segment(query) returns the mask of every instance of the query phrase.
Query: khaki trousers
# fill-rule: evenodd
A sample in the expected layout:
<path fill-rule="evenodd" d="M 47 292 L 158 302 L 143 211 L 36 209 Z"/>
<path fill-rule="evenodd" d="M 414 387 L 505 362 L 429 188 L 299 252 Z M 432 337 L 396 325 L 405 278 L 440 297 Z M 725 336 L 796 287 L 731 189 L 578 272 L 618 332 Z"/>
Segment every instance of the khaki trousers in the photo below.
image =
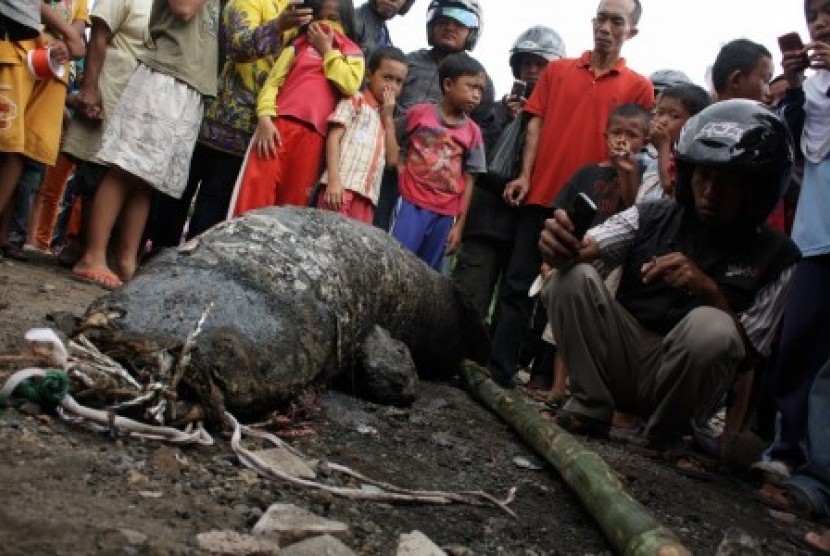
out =
<path fill-rule="evenodd" d="M 609 423 L 615 410 L 646 418 L 646 436 L 653 439 L 667 438 L 687 432 L 693 420 L 708 419 L 718 407 L 744 355 L 743 343 L 736 325 L 727 313 L 711 307 L 700 307 L 692 311 L 663 337 L 646 329 L 615 300 L 592 265 L 580 264 L 556 275 L 547 285 L 544 293 L 550 321 L 562 356 L 569 373 L 572 397 L 564 409 Z"/>

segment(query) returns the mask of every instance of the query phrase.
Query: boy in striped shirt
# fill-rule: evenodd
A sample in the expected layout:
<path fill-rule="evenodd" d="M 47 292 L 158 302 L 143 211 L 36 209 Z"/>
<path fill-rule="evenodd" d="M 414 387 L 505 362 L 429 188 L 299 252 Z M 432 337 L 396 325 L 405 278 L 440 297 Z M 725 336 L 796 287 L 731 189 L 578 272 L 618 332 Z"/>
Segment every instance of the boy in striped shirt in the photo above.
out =
<path fill-rule="evenodd" d="M 402 51 L 393 47 L 380 47 L 373 52 L 367 64 L 366 89 L 349 98 L 341 100 L 336 109 L 328 119 L 329 129 L 326 141 L 326 161 L 327 170 L 321 180 L 324 188 L 321 192 L 318 203 L 319 208 L 331 210 L 371 225 L 375 207 L 379 194 L 382 175 L 385 166 L 397 166 L 399 150 L 393 117 L 396 100 L 400 94 L 407 71 L 405 57 Z"/>

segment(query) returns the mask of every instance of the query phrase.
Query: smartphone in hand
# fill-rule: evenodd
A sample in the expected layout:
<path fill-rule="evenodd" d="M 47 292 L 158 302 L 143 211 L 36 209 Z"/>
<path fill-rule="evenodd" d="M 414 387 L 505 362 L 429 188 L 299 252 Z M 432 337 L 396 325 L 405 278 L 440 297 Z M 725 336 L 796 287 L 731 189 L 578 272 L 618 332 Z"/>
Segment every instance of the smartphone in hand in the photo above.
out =
<path fill-rule="evenodd" d="M 586 193 L 579 193 L 567 212 L 569 218 L 574 227 L 573 235 L 578 239 L 582 240 L 585 234 L 590 228 L 597 214 L 597 206 Z"/>
<path fill-rule="evenodd" d="M 513 83 L 509 97 L 513 98 L 525 98 L 527 91 L 527 83 L 524 81 L 516 79 Z"/>
<path fill-rule="evenodd" d="M 792 32 L 781 36 L 777 39 L 782 53 L 790 51 L 796 51 L 803 50 L 804 45 L 798 33 Z M 809 66 L 809 60 L 806 52 L 802 52 L 801 61 L 798 68 L 798 71 L 806 70 Z"/>

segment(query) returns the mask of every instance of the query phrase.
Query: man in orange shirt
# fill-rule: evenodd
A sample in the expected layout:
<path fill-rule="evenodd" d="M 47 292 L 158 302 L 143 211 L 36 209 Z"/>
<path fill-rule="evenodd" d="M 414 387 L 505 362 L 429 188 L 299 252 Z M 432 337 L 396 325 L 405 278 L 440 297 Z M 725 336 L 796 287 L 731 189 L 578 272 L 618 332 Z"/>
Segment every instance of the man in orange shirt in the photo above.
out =
<path fill-rule="evenodd" d="M 495 331 L 489 367 L 494 379 L 508 387 L 517 369 L 523 331 L 531 315 L 532 302 L 527 293 L 540 269 L 541 257 L 538 247 L 539 236 L 553 200 L 573 173 L 584 165 L 597 163 L 609 158 L 603 134 L 610 113 L 616 106 L 633 103 L 650 110 L 654 101 L 652 85 L 648 79 L 630 70 L 620 54 L 623 44 L 636 35 L 642 8 L 639 0 L 602 0 L 593 21 L 594 49 L 575 59 L 561 59 L 549 64 L 525 107 L 525 112 L 530 115 L 520 177 L 508 184 L 504 193 L 505 201 L 521 210 L 513 251 L 499 291 L 499 318 Z"/>

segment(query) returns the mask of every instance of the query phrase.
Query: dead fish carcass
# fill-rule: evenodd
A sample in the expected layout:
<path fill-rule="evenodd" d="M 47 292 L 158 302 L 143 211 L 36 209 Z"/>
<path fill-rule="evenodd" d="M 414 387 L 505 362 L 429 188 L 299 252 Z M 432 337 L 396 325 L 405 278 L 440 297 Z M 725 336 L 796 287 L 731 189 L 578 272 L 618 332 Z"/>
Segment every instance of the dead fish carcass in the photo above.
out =
<path fill-rule="evenodd" d="M 386 233 L 330 212 L 298 208 L 267 208 L 217 226 L 178 250 L 169 250 L 147 264 L 126 286 L 93 302 L 79 329 L 102 349 L 136 369 L 155 361 L 161 351 L 176 352 L 207 309 L 211 307 L 200 334 L 195 339 L 183 384 L 204 401 L 218 394 L 226 408 L 245 416 L 270 410 L 315 382 L 324 382 L 357 366 L 365 339 L 379 326 L 408 347 L 420 374 L 452 375 L 463 357 L 481 361 L 489 354 L 489 345 L 479 316 L 463 302 L 455 286 L 405 250 Z"/>

